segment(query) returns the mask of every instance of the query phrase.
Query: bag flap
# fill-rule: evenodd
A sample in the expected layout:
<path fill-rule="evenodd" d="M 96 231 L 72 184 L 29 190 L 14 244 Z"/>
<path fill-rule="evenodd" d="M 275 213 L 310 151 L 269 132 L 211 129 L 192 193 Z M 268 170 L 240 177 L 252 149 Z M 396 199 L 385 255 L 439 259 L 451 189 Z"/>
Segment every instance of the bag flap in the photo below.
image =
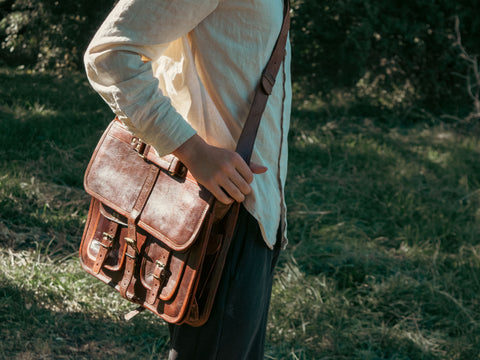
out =
<path fill-rule="evenodd" d="M 184 175 L 180 176 L 170 173 L 172 168 L 178 169 L 178 160 L 171 155 L 160 158 L 151 147 L 144 154 L 140 153 L 135 145 L 138 140 L 118 121 L 113 121 L 103 135 L 96 148 L 85 173 L 84 184 L 86 192 L 126 218 L 130 218 L 133 209 L 152 166 L 160 168 L 159 175 L 147 201 L 138 219 L 138 226 L 162 241 L 175 251 L 183 251 L 189 247 L 198 235 L 202 224 L 213 202 L 214 198 L 207 190 L 197 183 L 188 171 L 184 171 Z"/>

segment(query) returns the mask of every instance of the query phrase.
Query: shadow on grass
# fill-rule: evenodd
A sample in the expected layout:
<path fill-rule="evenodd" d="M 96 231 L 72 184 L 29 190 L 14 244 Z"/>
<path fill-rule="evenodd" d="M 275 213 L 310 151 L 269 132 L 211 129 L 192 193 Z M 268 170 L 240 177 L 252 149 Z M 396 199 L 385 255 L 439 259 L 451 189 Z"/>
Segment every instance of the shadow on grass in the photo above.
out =
<path fill-rule="evenodd" d="M 477 274 L 480 268 L 479 248 L 480 168 L 477 161 L 480 154 L 480 142 L 475 135 L 441 122 L 409 124 L 400 121 L 351 116 L 335 116 L 325 111 L 305 109 L 294 110 L 290 138 L 290 166 L 286 190 L 290 246 L 284 264 L 294 260 L 306 282 L 314 285 L 299 287 L 288 300 L 276 299 L 279 323 L 295 315 L 295 309 L 308 308 L 308 315 L 295 317 L 297 329 L 312 327 L 305 333 L 318 334 L 316 351 L 359 359 L 395 358 L 402 359 L 468 359 L 478 356 L 480 318 L 477 311 L 477 296 L 480 286 Z M 289 314 L 281 317 L 282 310 Z M 286 343 L 293 347 L 294 341 Z"/>
<path fill-rule="evenodd" d="M 94 147 L 106 125 L 113 116 L 106 106 L 90 87 L 83 75 L 75 74 L 64 78 L 54 74 L 32 74 L 5 69 L 0 69 L 0 137 L 0 161 L 7 163 L 12 167 L 18 166 L 55 183 L 81 187 L 82 172 Z"/>
<path fill-rule="evenodd" d="M 368 288 L 371 282 L 380 283 L 403 273 L 422 282 L 435 280 L 437 275 L 449 277 L 443 285 L 459 297 L 473 300 L 474 293 L 479 290 L 480 283 L 472 275 L 480 268 L 475 254 L 480 243 L 480 229 L 478 225 L 478 209 L 480 205 L 480 166 L 477 161 L 480 156 L 480 140 L 471 134 L 466 135 L 447 125 L 386 126 L 384 122 L 365 119 L 334 119 L 321 112 L 303 110 L 295 113 L 290 141 L 290 169 L 286 192 L 289 214 L 290 251 L 303 271 L 310 275 L 324 275 L 335 282 L 337 289 L 357 291 L 364 286 Z"/>
<path fill-rule="evenodd" d="M 78 247 L 83 229 L 83 222 L 87 212 L 89 199 L 83 190 L 83 175 L 94 148 L 104 128 L 114 116 L 95 92 L 91 89 L 84 75 L 80 74 L 72 74 L 65 76 L 52 73 L 32 73 L 5 68 L 0 68 L 0 231 L 0 238 L 3 244 L 11 247 L 16 250 L 20 249 L 52 246 L 67 254 Z"/>
<path fill-rule="evenodd" d="M 34 300 L 40 298 L 34 292 L 26 291 L 11 283 L 3 278 L 0 287 L 0 333 L 2 340 L 0 344 L 0 357 L 6 359 L 119 359 L 137 359 L 141 358 L 164 359 L 167 350 L 168 330 L 161 320 L 141 315 L 129 322 L 109 319 L 98 314 L 91 314 L 87 311 L 61 311 L 62 304 L 60 299 L 58 312 L 53 305 L 48 309 L 44 307 L 42 303 Z"/>
<path fill-rule="evenodd" d="M 477 216 L 476 210 L 480 204 L 478 193 L 480 166 L 477 160 L 480 155 L 480 142 L 474 137 L 457 133 L 454 129 L 441 125 L 433 127 L 418 126 L 410 127 L 380 125 L 368 119 L 350 120 L 340 119 L 334 120 L 320 113 L 304 110 L 297 113 L 290 138 L 290 171 L 287 183 L 287 201 L 290 206 L 291 223 L 294 227 L 300 221 L 299 237 L 307 238 L 313 231 L 330 224 L 346 224 L 357 231 L 357 236 L 366 240 L 382 238 L 387 247 L 398 247 L 402 244 L 440 243 L 441 249 L 453 252 L 466 245 L 477 245 L 480 233 L 475 224 Z M 304 224 L 313 221 L 318 224 L 313 226 Z M 314 126 L 312 118 L 317 119 Z"/>

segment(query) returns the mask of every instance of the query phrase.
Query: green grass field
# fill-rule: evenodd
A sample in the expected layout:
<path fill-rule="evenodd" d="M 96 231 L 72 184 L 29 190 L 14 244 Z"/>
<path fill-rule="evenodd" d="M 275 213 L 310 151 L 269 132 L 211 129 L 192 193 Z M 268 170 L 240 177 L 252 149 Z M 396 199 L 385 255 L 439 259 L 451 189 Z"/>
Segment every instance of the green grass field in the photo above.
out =
<path fill-rule="evenodd" d="M 290 168 L 286 192 L 289 209 L 289 248 L 282 254 L 275 279 L 268 332 L 266 359 L 403 359 L 480 359 L 480 144 L 478 127 L 466 129 L 427 115 L 413 122 L 406 116 L 383 115 L 367 116 L 352 108 L 327 106 L 314 97 L 306 97 L 296 92 L 290 137 Z M 134 307 L 106 286 L 81 270 L 77 254 L 90 199 L 82 190 L 83 173 L 98 138 L 113 115 L 90 88 L 82 74 L 63 76 L 0 68 L 0 359 L 165 359 L 168 336 L 166 324 L 147 312 L 126 323 L 122 316 Z"/>

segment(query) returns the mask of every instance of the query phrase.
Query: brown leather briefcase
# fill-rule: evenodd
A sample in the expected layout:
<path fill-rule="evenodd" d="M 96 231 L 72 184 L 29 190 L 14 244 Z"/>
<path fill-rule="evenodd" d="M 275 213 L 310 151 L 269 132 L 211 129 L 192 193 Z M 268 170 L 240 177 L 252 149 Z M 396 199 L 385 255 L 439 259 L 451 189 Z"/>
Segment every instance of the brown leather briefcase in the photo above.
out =
<path fill-rule="evenodd" d="M 90 208 L 80 248 L 80 262 L 86 271 L 114 288 L 125 298 L 139 305 L 139 309 L 147 309 L 171 323 L 199 326 L 206 322 L 210 313 L 236 223 L 240 203 L 234 203 L 231 207 L 220 204 L 207 190 L 197 183 L 188 170 L 172 155 L 159 157 L 150 146 L 131 134 L 121 122 L 114 120 L 106 130 L 96 148 L 86 171 L 84 182 L 85 189 L 92 197 Z M 289 4 L 285 0 L 285 16 L 281 32 L 255 93 L 251 108 L 235 150 L 249 163 L 260 120 L 284 57 L 289 25 Z"/>
<path fill-rule="evenodd" d="M 219 276 L 223 265 L 238 211 L 238 203 L 231 207 L 224 217 L 218 214 L 226 208 L 215 201 L 212 195 L 195 181 L 181 163 L 172 156 L 159 158 L 153 149 L 139 141 L 118 121 L 113 121 L 105 132 L 96 148 L 86 172 L 84 184 L 92 199 L 86 226 L 80 249 L 80 259 L 85 270 L 119 291 L 123 297 L 148 309 L 172 323 L 186 322 L 193 325 L 199 325 L 205 321 L 211 307 Z"/>

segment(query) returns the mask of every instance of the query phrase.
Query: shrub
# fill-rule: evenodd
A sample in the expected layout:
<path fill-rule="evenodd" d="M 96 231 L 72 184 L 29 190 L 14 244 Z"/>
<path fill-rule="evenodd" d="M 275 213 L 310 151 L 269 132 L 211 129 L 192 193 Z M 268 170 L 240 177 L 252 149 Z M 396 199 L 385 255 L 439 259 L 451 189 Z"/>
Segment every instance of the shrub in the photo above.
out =
<path fill-rule="evenodd" d="M 34 66 L 39 69 L 79 68 L 83 52 L 89 40 L 107 12 L 113 4 L 113 0 L 85 0 L 81 1 L 65 0 L 50 1 L 46 0 L 0 0 L 0 10 L 4 15 L 0 23 L 0 31 L 1 47 L 0 60 L 10 65 L 19 65 Z"/>
<path fill-rule="evenodd" d="M 357 0 L 292 0 L 292 25 L 291 36 L 294 49 L 293 73 L 296 80 L 309 93 L 321 94 L 326 99 L 337 90 L 352 97 L 357 104 L 364 104 L 375 109 L 407 109 L 418 105 L 432 109 L 441 104 L 444 112 L 446 104 L 465 105 L 469 99 L 462 76 L 468 73 L 468 65 L 460 59 L 460 51 L 454 44 L 456 39 L 454 21 L 456 15 L 460 20 L 463 44 L 468 53 L 473 55 L 480 52 L 480 45 L 476 40 L 480 34 L 480 20 L 476 15 L 479 7 L 473 0 L 393 0 L 389 1 Z M 100 23 L 113 5 L 114 0 L 86 0 L 82 1 L 64 0 L 0 0 L 0 41 L 1 45 L 0 62 L 15 66 L 19 65 L 34 66 L 38 69 L 81 68 L 81 58 L 87 44 Z"/>
<path fill-rule="evenodd" d="M 473 2 L 468 0 L 453 1 L 417 0 L 394 0 L 385 2 L 368 0 L 327 0 L 319 2 L 310 0 L 293 0 L 292 36 L 295 56 L 293 66 L 294 76 L 312 91 L 328 94 L 332 88 L 342 88 L 353 92 L 361 98 L 367 98 L 374 101 L 375 105 L 394 105 L 399 101 L 409 104 L 420 101 L 424 105 L 436 106 L 446 99 L 464 99 L 465 92 L 464 83 L 455 73 L 465 74 L 465 64 L 459 61 L 459 51 L 454 46 L 454 14 L 459 16 L 466 46 L 472 53 L 478 53 L 480 49 L 477 39 L 480 32 L 480 20 L 475 15 L 477 11 Z M 381 98 L 389 93 L 391 98 Z"/>

